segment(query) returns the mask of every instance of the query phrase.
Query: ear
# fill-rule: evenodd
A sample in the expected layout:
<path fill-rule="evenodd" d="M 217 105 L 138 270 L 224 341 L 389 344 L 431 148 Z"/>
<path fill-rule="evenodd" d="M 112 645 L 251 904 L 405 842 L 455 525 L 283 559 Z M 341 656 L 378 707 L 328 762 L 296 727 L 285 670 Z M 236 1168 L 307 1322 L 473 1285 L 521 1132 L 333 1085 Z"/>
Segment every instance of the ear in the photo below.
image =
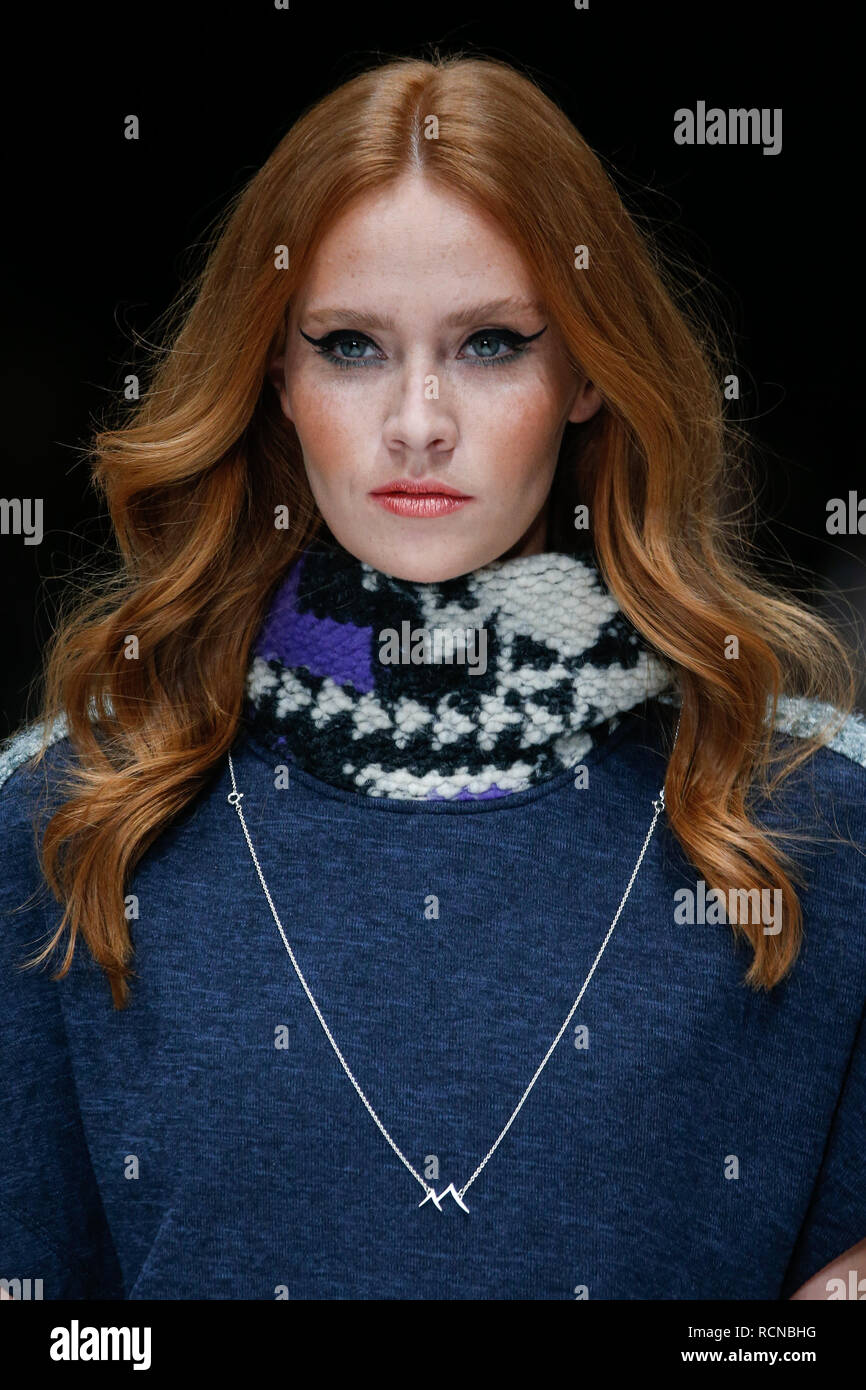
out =
<path fill-rule="evenodd" d="M 568 418 L 569 422 L 578 423 L 591 418 L 600 408 L 602 404 L 602 398 L 590 380 L 584 379 L 574 398 Z"/>
<path fill-rule="evenodd" d="M 278 394 L 282 411 L 286 418 L 291 420 L 291 417 L 286 389 L 285 372 L 285 357 L 281 354 L 271 360 L 267 372 L 268 377 Z"/>

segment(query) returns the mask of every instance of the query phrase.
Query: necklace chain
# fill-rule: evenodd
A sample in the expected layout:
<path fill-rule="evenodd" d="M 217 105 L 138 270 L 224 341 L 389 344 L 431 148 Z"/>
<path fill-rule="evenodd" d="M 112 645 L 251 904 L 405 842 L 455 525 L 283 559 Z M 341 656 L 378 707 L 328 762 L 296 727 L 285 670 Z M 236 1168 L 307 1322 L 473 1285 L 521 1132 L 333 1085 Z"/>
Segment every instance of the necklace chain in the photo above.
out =
<path fill-rule="evenodd" d="M 248 830 L 241 805 L 244 793 L 238 791 L 232 758 L 229 751 L 228 760 L 233 790 L 227 797 L 228 802 L 235 807 L 251 856 L 271 911 L 296 974 L 323 1029 L 342 1067 L 368 1112 L 389 1145 L 403 1164 L 424 1189 L 426 1195 L 420 1206 L 431 1199 L 440 1211 L 439 1199 L 450 1191 L 464 1211 L 463 1197 L 498 1148 L 520 1111 L 569 1024 L 593 975 L 622 912 L 640 868 L 658 819 L 665 805 L 663 787 L 653 800 L 654 814 L 630 878 L 613 919 L 577 997 L 511 1115 L 496 1140 L 464 1186 L 457 1191 L 451 1183 L 439 1197 L 402 1152 L 381 1121 L 349 1067 L 309 987 L 293 952 L 276 909 Z"/>

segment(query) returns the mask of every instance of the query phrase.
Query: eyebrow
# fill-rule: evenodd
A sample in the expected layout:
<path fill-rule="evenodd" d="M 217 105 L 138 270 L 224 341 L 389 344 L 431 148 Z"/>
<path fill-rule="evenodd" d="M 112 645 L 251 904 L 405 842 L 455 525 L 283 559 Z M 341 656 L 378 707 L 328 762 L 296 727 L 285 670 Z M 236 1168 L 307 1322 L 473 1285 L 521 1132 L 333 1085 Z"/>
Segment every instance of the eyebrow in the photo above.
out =
<path fill-rule="evenodd" d="M 475 322 L 484 322 L 503 312 L 530 311 L 544 314 L 544 305 L 539 301 L 517 297 L 508 297 L 466 307 L 445 316 L 441 321 L 445 327 L 460 327 Z M 336 319 L 353 320 L 379 330 L 394 331 L 394 322 L 391 317 L 372 310 L 336 306 L 321 308 L 303 316 L 309 324 L 324 323 Z"/>

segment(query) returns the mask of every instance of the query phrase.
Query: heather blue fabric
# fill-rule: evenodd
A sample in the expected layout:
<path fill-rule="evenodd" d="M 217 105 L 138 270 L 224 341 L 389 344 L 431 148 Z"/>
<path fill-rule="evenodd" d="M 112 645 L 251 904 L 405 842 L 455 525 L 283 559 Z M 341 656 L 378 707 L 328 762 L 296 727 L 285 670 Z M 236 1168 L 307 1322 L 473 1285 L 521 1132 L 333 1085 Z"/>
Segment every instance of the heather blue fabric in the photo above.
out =
<path fill-rule="evenodd" d="M 347 1080 L 293 972 L 242 836 L 225 761 L 187 812 L 154 843 L 133 879 L 140 915 L 131 924 L 136 954 L 131 1007 L 115 1012 L 104 976 L 81 945 L 65 981 L 14 966 L 61 917 L 54 898 L 10 914 L 37 884 L 30 819 L 35 794 L 53 793 L 67 742 L 50 749 L 45 772 L 19 766 L 0 791 L 0 1021 L 3 1081 L 0 1114 L 0 1277 L 43 1278 L 45 1298 L 274 1299 L 458 1299 L 572 1300 L 583 1285 L 591 1299 L 779 1298 L 866 1235 L 866 768 L 826 748 L 788 783 L 767 824 L 838 829 L 856 842 L 796 851 L 807 877 L 805 945 L 791 978 L 766 996 L 740 984 L 751 952 L 734 946 L 730 925 L 676 925 L 673 893 L 697 880 L 661 817 L 628 902 L 574 1019 L 500 1148 L 467 1193 L 468 1216 L 448 1197 L 438 1213 L 388 1146 Z M 464 1183 L 493 1142 L 567 1013 L 609 927 L 651 820 L 671 735 L 672 712 L 651 700 L 586 755 L 589 787 L 577 791 L 568 772 L 503 800 L 453 804 L 382 800 L 333 788 L 296 769 L 286 790 L 274 788 L 273 756 L 241 733 L 233 757 L 250 833 L 292 946 L 350 1067 L 414 1166 L 438 1156 L 437 1190 Z M 430 894 L 439 898 L 439 919 L 424 917 Z M 588 1048 L 575 1047 L 576 1025 L 588 1028 Z M 724 1176 L 733 1155 L 740 1177 Z"/>

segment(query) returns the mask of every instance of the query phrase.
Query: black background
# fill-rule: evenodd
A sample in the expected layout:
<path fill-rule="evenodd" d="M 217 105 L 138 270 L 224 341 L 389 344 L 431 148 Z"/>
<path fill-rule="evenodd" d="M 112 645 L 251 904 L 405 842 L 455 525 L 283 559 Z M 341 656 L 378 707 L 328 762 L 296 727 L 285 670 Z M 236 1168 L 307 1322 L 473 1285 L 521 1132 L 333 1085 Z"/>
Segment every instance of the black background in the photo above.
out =
<path fill-rule="evenodd" d="M 829 608 L 850 639 L 862 644 L 866 626 L 866 535 L 831 537 L 826 532 L 827 500 L 856 488 L 866 494 L 859 430 L 864 369 L 859 295 L 862 254 L 857 224 L 862 78 L 855 69 L 859 45 L 839 4 L 796 10 L 778 3 L 677 4 L 551 3 L 505 9 L 492 5 L 365 6 L 292 0 L 288 12 L 268 4 L 91 6 L 85 14 L 39 10 L 8 41 L 3 101 L 7 206 L 3 227 L 7 306 L 2 373 L 3 449 L 0 496 L 44 498 L 43 544 L 25 547 L 22 536 L 0 535 L 0 579 L 5 599 L 1 735 L 21 721 L 59 599 L 109 536 L 83 457 L 93 430 L 132 358 L 135 335 L 145 337 L 188 273 L 191 253 L 228 197 L 250 178 L 303 108 L 377 58 L 459 50 L 492 54 L 531 71 L 609 167 L 628 206 L 703 278 L 732 334 L 742 395 L 740 414 L 754 435 L 759 463 L 760 546 L 765 571 Z M 699 100 L 723 107 L 783 108 L 782 152 L 765 156 L 760 146 L 676 146 L 672 113 Z M 123 139 L 123 119 L 132 112 L 142 120 L 139 142 Z M 866 705 L 866 659 L 860 647 L 860 706 Z"/>

